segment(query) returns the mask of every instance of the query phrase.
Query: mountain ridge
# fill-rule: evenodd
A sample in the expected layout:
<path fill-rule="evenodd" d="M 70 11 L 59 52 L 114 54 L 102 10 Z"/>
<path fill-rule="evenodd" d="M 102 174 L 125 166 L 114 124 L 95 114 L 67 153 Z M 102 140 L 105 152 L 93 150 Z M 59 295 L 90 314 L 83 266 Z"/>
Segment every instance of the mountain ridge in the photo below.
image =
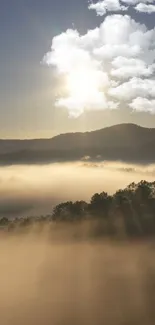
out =
<path fill-rule="evenodd" d="M 97 129 L 89 131 L 79 131 L 73 132 L 73 131 L 61 133 L 53 136 L 54 137 L 49 137 L 43 138 L 45 137 L 37 138 L 0 138 L 0 141 L 18 141 L 16 142 L 25 141 L 30 141 L 47 140 L 52 140 L 52 139 L 63 135 L 78 134 L 83 134 L 94 133 L 99 131 L 111 129 L 117 127 L 126 126 L 138 128 L 143 129 L 151 130 L 155 130 L 155 126 L 154 128 L 151 128 L 143 126 L 133 123 L 118 123 L 120 124 L 116 124 L 104 127 L 104 128 Z"/>
<path fill-rule="evenodd" d="M 155 145 L 155 128 L 150 128 L 144 127 L 131 123 L 122 123 L 97 130 L 84 132 L 76 132 L 64 133 L 50 138 L 14 140 L 2 139 L 0 141 L 0 164 L 29 163 L 43 163 L 57 161 L 65 161 L 80 160 L 85 156 L 90 156 L 90 159 L 95 160 L 97 156 L 101 156 L 101 160 L 116 160 L 144 162 L 155 162 L 154 143 Z"/>

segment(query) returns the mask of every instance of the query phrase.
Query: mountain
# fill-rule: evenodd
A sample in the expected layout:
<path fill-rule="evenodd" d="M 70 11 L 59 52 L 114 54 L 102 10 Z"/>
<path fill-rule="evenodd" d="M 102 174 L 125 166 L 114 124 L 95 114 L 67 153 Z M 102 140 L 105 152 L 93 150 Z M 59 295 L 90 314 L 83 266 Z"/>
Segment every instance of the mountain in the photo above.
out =
<path fill-rule="evenodd" d="M 120 160 L 128 162 L 147 163 L 155 162 L 155 128 L 147 128 L 132 124 L 120 124 L 90 132 L 80 133 L 81 132 L 61 134 L 50 139 L 15 140 L 0 140 L 0 164 L 30 163 L 47 163 L 55 161 L 69 161 L 78 160 L 85 156 L 90 156 L 91 161 L 100 160 Z"/>

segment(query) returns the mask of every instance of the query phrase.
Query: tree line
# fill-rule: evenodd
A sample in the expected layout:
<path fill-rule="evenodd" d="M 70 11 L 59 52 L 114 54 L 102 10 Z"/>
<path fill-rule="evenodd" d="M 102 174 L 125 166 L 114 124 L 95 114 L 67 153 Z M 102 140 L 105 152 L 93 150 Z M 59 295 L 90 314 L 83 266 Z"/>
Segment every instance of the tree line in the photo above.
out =
<path fill-rule="evenodd" d="M 37 223 L 41 225 L 47 223 L 59 223 L 63 222 L 68 223 L 74 222 L 74 223 L 86 220 L 91 221 L 96 221 L 95 225 L 96 233 L 99 235 L 115 236 L 120 234 L 134 237 L 155 236 L 155 182 L 150 182 L 143 180 L 138 183 L 133 182 L 123 189 L 120 189 L 110 196 L 107 192 L 96 193 L 91 197 L 90 202 L 80 201 L 74 201 L 76 202 L 69 201 L 61 203 L 55 206 L 51 214 L 44 216 L 38 217 L 20 218 L 12 220 L 5 218 L 0 218 L 0 228 L 14 229 L 17 225 L 22 228 L 30 226 Z"/>

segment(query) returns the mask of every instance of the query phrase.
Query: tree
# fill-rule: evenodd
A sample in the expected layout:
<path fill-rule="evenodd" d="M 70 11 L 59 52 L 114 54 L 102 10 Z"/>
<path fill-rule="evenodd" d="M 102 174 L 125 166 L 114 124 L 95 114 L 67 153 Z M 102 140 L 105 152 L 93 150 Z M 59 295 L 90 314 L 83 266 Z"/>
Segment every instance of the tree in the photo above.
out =
<path fill-rule="evenodd" d="M 90 210 L 92 214 L 96 217 L 100 217 L 107 218 L 109 213 L 112 200 L 112 197 L 110 196 L 105 192 L 101 192 L 100 194 L 96 193 L 92 196 L 90 203 Z"/>
<path fill-rule="evenodd" d="M 133 200 L 133 205 L 137 213 L 138 218 L 142 228 L 143 234 L 148 235 L 154 232 L 155 230 L 155 224 L 154 219 L 155 221 L 155 216 L 154 212 L 155 212 L 154 208 L 155 192 L 155 182 L 149 182 L 142 180 L 136 185 Z"/>
<path fill-rule="evenodd" d="M 0 219 L 0 226 L 4 226 L 8 225 L 9 221 L 6 217 L 4 217 Z"/>
<path fill-rule="evenodd" d="M 89 209 L 91 216 L 95 217 L 96 221 L 96 227 L 95 232 L 97 236 L 102 236 L 103 234 L 107 234 L 109 233 L 111 228 L 110 225 L 110 212 L 112 200 L 112 197 L 110 196 L 105 192 L 101 192 L 99 195 L 99 193 L 95 193 L 92 197 L 90 202 Z"/>
<path fill-rule="evenodd" d="M 87 210 L 87 203 L 83 201 L 76 201 L 74 204 L 72 201 L 68 201 L 57 205 L 53 210 L 52 219 L 58 221 L 65 221 L 69 220 L 71 221 L 76 220 L 80 220 L 85 214 Z"/>
<path fill-rule="evenodd" d="M 71 211 L 73 218 L 78 220 L 84 218 L 87 212 L 87 210 L 88 204 L 84 201 L 76 201 L 76 202 L 72 204 Z"/>
<path fill-rule="evenodd" d="M 134 192 L 130 189 L 132 188 L 127 187 L 126 189 L 117 191 L 114 196 L 115 205 L 116 211 L 116 216 L 122 219 L 122 224 L 124 224 L 124 226 L 126 234 L 131 235 L 136 235 L 141 233 L 141 227 L 139 222 L 137 218 L 136 211 L 134 210 L 133 203 L 133 194 Z"/>

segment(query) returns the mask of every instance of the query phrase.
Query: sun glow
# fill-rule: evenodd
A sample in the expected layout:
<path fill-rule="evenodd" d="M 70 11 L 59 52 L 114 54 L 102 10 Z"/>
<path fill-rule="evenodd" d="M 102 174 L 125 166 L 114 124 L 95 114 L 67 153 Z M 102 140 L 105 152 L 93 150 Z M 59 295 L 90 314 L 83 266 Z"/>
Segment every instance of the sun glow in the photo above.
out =
<path fill-rule="evenodd" d="M 100 87 L 99 81 L 94 72 L 90 71 L 85 69 L 86 70 L 80 70 L 74 71 L 69 74 L 67 78 L 67 89 L 69 93 L 69 95 L 75 98 L 81 98 L 81 100 L 86 101 L 88 101 L 90 97 L 91 96 L 95 94 L 99 91 L 99 87 Z"/>
<path fill-rule="evenodd" d="M 76 117 L 82 114 L 85 109 L 88 110 L 93 108 L 96 109 L 102 109 L 108 105 L 106 100 L 105 93 L 108 82 L 107 75 L 100 71 L 91 69 L 84 68 L 82 69 L 75 69 L 69 72 L 66 77 L 66 83 L 67 97 L 64 97 L 58 100 L 56 104 L 58 106 L 63 106 L 68 108 L 70 112 L 70 116 Z"/>

